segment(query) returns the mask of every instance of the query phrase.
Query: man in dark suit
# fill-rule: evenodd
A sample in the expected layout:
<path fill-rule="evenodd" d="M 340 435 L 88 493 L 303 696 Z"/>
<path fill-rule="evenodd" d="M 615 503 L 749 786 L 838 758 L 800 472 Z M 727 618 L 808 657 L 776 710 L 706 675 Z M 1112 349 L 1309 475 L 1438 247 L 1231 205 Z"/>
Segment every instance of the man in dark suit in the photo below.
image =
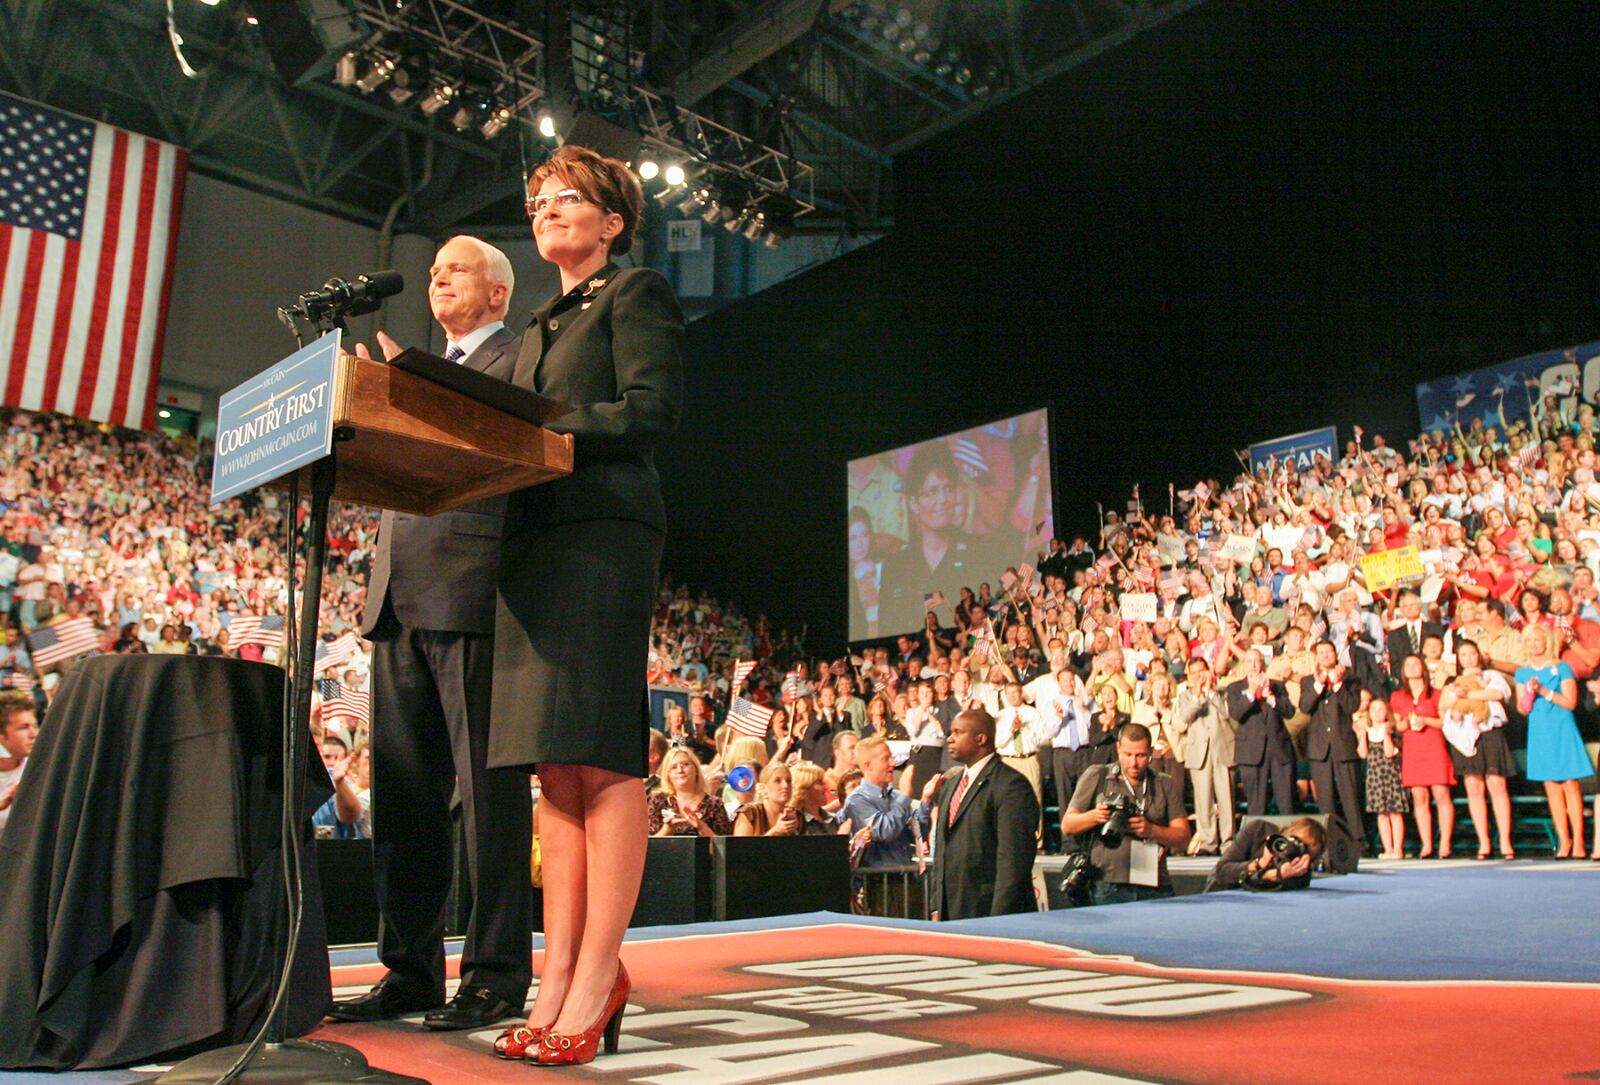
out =
<path fill-rule="evenodd" d="M 1355 841 L 1364 840 L 1358 772 L 1360 761 L 1352 720 L 1360 705 L 1360 688 L 1338 661 L 1337 648 L 1324 639 L 1315 645 L 1315 672 L 1301 679 L 1300 709 L 1311 716 L 1304 738 L 1319 810 L 1332 816 Z"/>
<path fill-rule="evenodd" d="M 1238 725 L 1235 735 L 1235 760 L 1247 798 L 1249 816 L 1266 815 L 1269 788 L 1280 816 L 1292 814 L 1294 783 L 1295 751 L 1283 719 L 1295 712 L 1284 683 L 1267 678 L 1265 658 L 1259 651 L 1249 650 L 1244 657 L 1245 677 L 1229 686 L 1226 697 L 1229 714 Z"/>
<path fill-rule="evenodd" d="M 1039 806 L 1029 781 L 995 755 L 995 720 L 980 707 L 957 714 L 946 740 L 952 759 L 964 767 L 929 782 L 928 793 L 938 805 L 931 827 L 934 861 L 929 894 L 930 914 L 937 921 L 1036 911 L 1037 905 L 1031 884 Z"/>
<path fill-rule="evenodd" d="M 1423 620 L 1421 597 L 1414 589 L 1404 589 L 1399 594 L 1396 604 L 1396 617 L 1399 623 L 1388 629 L 1385 639 L 1390 671 L 1392 675 L 1399 675 L 1401 661 L 1409 654 L 1421 654 L 1423 641 L 1430 636 L 1445 637 L 1445 628 L 1441 623 Z"/>
<path fill-rule="evenodd" d="M 335 1005 L 336 1020 L 375 1020 L 428 1010 L 423 1025 L 433 1029 L 483 1028 L 506 1017 L 521 1015 L 531 977 L 532 900 L 528 869 L 531 846 L 531 804 L 527 777 L 513 770 L 487 769 L 496 584 L 505 501 L 502 496 L 429 518 L 385 511 L 361 629 L 374 643 L 373 824 L 375 884 L 380 909 L 379 954 L 389 973 L 367 994 Z M 509 262 L 501 251 L 471 237 L 456 237 L 441 247 L 429 275 L 431 311 L 447 333 L 446 359 L 509 380 L 520 340 L 503 325 L 513 284 Z M 473 897 L 460 968 L 461 986 L 444 1006 L 444 910 L 452 872 L 452 791 L 459 793 Z M 399 353 L 398 345 L 379 333 L 386 357 Z"/>

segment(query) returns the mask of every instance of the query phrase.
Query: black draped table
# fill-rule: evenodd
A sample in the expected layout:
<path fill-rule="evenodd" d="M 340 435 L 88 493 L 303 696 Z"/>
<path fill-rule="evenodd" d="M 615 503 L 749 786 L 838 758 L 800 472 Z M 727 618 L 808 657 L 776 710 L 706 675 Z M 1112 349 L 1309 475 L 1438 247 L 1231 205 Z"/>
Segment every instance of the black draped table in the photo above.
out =
<path fill-rule="evenodd" d="M 0 1068 L 92 1068 L 134 1064 L 245 1040 L 264 1019 L 276 977 L 274 947 L 287 937 L 287 910 L 278 866 L 282 792 L 281 735 L 285 672 L 273 666 L 230 658 L 136 655 L 90 657 L 65 676 L 44 721 L 0 845 Z M 303 769 L 307 783 L 301 827 L 305 844 L 304 915 L 288 1003 L 286 1034 L 298 1037 L 315 1027 L 331 1003 L 326 937 L 309 817 L 331 794 L 329 780 L 307 737 Z"/>

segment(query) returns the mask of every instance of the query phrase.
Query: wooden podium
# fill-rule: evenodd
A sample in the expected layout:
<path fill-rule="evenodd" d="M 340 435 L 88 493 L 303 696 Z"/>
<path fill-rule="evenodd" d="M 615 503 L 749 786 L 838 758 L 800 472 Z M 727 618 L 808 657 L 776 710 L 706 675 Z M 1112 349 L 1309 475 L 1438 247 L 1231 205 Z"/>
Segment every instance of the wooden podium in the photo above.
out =
<path fill-rule="evenodd" d="M 332 433 L 331 453 L 264 484 L 283 487 L 296 478 L 311 501 L 304 529 L 306 566 L 290 683 L 294 710 L 285 717 L 284 751 L 287 764 L 300 764 L 299 743 L 311 733 L 312 679 L 331 499 L 422 515 L 434 515 L 479 500 L 571 474 L 575 439 L 545 430 L 540 423 L 567 412 L 569 407 L 457 367 L 429 355 L 409 352 L 388 363 L 342 353 L 335 358 L 327 400 Z M 357 1049 L 333 1042 L 288 1040 L 281 982 L 265 1026 L 251 1043 L 216 1049 L 185 1060 L 161 1076 L 159 1085 L 208 1085 L 243 1065 L 239 1080 L 258 1085 L 302 1085 L 306 1082 L 427 1085 L 420 1079 L 373 1070 Z M 300 809 L 304 782 L 289 774 L 283 797 L 285 882 L 300 881 Z M 289 895 L 289 928 L 297 929 L 300 900 Z M 274 974 L 283 975 L 284 946 L 275 946 Z M 407 367 L 411 364 L 438 377 L 432 380 Z M 477 390 L 484 399 L 465 394 L 460 387 Z M 483 399 L 506 404 L 506 411 Z"/>
<path fill-rule="evenodd" d="M 382 362 L 346 354 L 338 358 L 332 391 L 337 472 L 332 499 L 421 515 L 433 515 L 485 498 L 569 475 L 573 469 L 574 437 L 555 433 L 407 370 Z M 301 484 L 308 492 L 314 465 L 300 469 Z M 548 401 L 550 418 L 564 412 L 564 406 Z M 273 483 L 286 486 L 289 475 Z"/>

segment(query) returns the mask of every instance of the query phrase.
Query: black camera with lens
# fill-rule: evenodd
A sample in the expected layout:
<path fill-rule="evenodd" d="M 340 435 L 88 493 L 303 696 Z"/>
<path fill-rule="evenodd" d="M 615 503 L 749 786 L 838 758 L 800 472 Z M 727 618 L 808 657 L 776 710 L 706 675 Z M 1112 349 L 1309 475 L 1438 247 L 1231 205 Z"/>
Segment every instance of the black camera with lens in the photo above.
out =
<path fill-rule="evenodd" d="M 1119 847 L 1124 837 L 1129 831 L 1129 820 L 1131 816 L 1131 804 L 1127 796 L 1119 794 L 1110 794 L 1102 798 L 1101 803 L 1110 809 L 1109 819 L 1101 826 L 1100 837 L 1105 847 L 1112 849 Z"/>
<path fill-rule="evenodd" d="M 1282 834 L 1274 834 L 1267 840 L 1267 845 L 1276 865 L 1285 865 L 1311 853 L 1310 846 L 1297 838 Z"/>

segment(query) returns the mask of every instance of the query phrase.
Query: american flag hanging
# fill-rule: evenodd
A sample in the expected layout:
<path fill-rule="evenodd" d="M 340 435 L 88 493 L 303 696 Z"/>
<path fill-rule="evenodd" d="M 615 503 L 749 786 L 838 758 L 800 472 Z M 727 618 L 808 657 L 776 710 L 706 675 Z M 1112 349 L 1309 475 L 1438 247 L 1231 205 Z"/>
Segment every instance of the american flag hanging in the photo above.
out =
<path fill-rule="evenodd" d="M 29 648 L 36 669 L 43 670 L 100 647 L 102 636 L 89 617 L 79 617 L 37 629 L 28 636 Z"/>
<path fill-rule="evenodd" d="M 4 405 L 65 414 L 137 429 L 151 428 L 188 153 L 175 146 L 0 94 L 0 370 Z"/>
<path fill-rule="evenodd" d="M 371 717 L 370 694 L 364 691 L 350 689 L 341 685 L 333 697 L 325 698 L 322 710 L 322 717 L 325 724 L 337 719 L 344 718 L 350 719 L 361 727 L 370 727 Z"/>
<path fill-rule="evenodd" d="M 765 738 L 775 710 L 755 704 L 744 697 L 736 697 L 733 702 L 724 721 L 736 734 L 758 738 Z"/>
<path fill-rule="evenodd" d="M 286 647 L 285 616 L 279 615 L 258 616 L 251 614 L 239 614 L 229 626 L 229 651 L 235 651 L 248 644 L 258 644 L 264 647 L 281 649 Z"/>

